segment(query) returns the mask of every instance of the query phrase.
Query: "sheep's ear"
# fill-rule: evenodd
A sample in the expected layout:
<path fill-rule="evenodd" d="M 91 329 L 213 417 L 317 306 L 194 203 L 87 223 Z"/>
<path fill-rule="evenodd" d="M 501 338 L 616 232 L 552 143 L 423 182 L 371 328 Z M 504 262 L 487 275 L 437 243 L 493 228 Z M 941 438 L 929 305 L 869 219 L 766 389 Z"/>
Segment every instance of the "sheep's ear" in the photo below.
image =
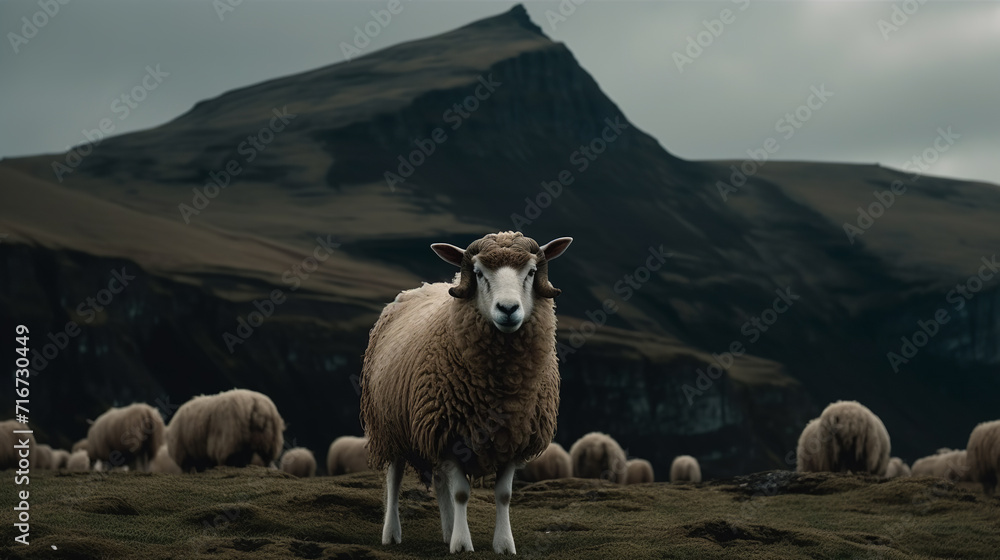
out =
<path fill-rule="evenodd" d="M 465 253 L 465 250 L 450 244 L 444 243 L 436 243 L 431 245 L 431 249 L 442 259 L 447 262 L 456 266 L 460 267 Z"/>
<path fill-rule="evenodd" d="M 551 261 L 562 255 L 574 239 L 570 237 L 563 237 L 551 241 L 539 248 L 539 252 L 544 253 L 546 261 Z"/>

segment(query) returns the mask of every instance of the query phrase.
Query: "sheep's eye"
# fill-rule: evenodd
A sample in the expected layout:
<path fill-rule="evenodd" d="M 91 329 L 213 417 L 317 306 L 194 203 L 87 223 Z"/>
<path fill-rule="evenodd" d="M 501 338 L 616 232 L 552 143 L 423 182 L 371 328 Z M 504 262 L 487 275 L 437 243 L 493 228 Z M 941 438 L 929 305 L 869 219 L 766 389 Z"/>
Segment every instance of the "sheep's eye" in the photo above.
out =
<path fill-rule="evenodd" d="M 533 277 L 535 274 L 535 270 L 529 270 L 527 277 Z"/>
<path fill-rule="evenodd" d="M 481 279 L 483 276 L 483 274 L 481 270 L 475 270 L 475 274 L 478 279 Z"/>

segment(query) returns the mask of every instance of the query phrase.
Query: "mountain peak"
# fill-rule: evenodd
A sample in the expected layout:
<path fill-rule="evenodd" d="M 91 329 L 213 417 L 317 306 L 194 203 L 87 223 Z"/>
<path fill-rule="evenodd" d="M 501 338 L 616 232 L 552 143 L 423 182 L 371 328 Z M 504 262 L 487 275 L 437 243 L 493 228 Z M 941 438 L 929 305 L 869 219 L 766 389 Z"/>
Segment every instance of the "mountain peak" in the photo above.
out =
<path fill-rule="evenodd" d="M 517 4 L 508 11 L 498 15 L 473 22 L 465 27 L 480 27 L 495 26 L 515 24 L 525 29 L 546 37 L 541 28 L 531 20 L 529 15 L 523 4 Z"/>

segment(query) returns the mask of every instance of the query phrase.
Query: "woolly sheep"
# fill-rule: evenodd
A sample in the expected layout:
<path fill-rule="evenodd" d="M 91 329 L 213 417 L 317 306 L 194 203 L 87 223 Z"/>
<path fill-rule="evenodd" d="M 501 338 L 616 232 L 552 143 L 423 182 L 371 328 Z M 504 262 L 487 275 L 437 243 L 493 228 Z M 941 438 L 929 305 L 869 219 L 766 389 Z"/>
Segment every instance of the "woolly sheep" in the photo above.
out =
<path fill-rule="evenodd" d="M 545 480 L 568 478 L 573 476 L 571 457 L 560 444 L 552 442 L 540 456 L 533 460 L 529 461 L 521 472 L 521 478 L 530 482 L 537 482 Z"/>
<path fill-rule="evenodd" d="M 71 453 L 81 450 L 88 450 L 89 445 L 87 440 L 88 439 L 84 438 L 79 440 L 73 445 L 71 449 Z"/>
<path fill-rule="evenodd" d="M 53 451 L 50 445 L 44 444 L 38 444 L 35 449 L 36 460 L 35 461 L 35 468 L 49 470 L 56 468 L 52 466 L 53 457 Z"/>
<path fill-rule="evenodd" d="M 334 440 L 329 447 L 327 458 L 327 473 L 333 476 L 370 470 L 368 464 L 367 439 L 363 437 L 349 436 L 341 436 Z"/>
<path fill-rule="evenodd" d="M 892 457 L 889 461 L 886 471 L 885 477 L 888 478 L 907 477 L 911 476 L 911 470 L 909 466 L 898 457 Z"/>
<path fill-rule="evenodd" d="M 85 472 L 89 471 L 91 467 L 89 455 L 87 451 L 82 449 L 75 451 L 69 456 L 66 469 L 71 472 Z"/>
<path fill-rule="evenodd" d="M 170 454 L 168 446 L 165 442 L 159 448 L 156 454 L 149 465 L 149 472 L 165 474 L 182 474 L 182 470 L 174 461 Z"/>
<path fill-rule="evenodd" d="M 70 455 L 68 451 L 61 449 L 52 450 L 52 459 L 50 468 L 54 470 L 66 468 Z"/>
<path fill-rule="evenodd" d="M 311 450 L 300 447 L 287 450 L 281 458 L 280 465 L 281 470 L 297 477 L 310 477 L 315 476 L 317 463 Z"/>
<path fill-rule="evenodd" d="M 634 459 L 627 461 L 626 466 L 627 473 L 626 480 L 627 484 L 649 483 L 654 482 L 654 472 L 651 463 L 644 459 Z"/>
<path fill-rule="evenodd" d="M 87 449 L 91 460 L 100 461 L 114 467 L 130 465 L 141 471 L 147 470 L 148 464 L 164 441 L 164 424 L 160 413 L 150 405 L 142 403 L 136 403 L 122 408 L 111 408 L 97 418 L 89 429 L 87 437 L 88 445 Z"/>
<path fill-rule="evenodd" d="M 244 467 L 250 464 L 253 454 L 257 454 L 267 463 L 273 461 L 281 451 L 283 442 L 284 422 L 270 398 L 258 392 L 242 389 L 234 389 L 216 395 L 195 397 L 178 408 L 170 422 L 167 441 L 171 456 L 184 472 L 199 471 L 222 465 Z"/>
<path fill-rule="evenodd" d="M 855 401 L 838 401 L 827 406 L 819 417 L 808 424 L 799 438 L 797 463 L 799 472 L 842 472 L 867 473 L 884 476 L 888 465 L 890 448 L 889 435 L 881 420 L 866 407 Z"/>
<path fill-rule="evenodd" d="M 496 553 L 516 553 L 509 520 L 509 508 L 514 470 L 543 452 L 554 436 L 559 399 L 559 379 L 555 343 L 556 321 L 553 298 L 561 292 L 548 282 L 547 263 L 561 255 L 573 239 L 559 238 L 543 246 L 517 232 L 502 232 L 472 242 L 466 250 L 441 242 L 430 247 L 441 259 L 460 268 L 455 284 L 437 283 L 402 292 L 385 307 L 370 334 L 361 377 L 361 418 L 368 441 L 369 463 L 374 467 L 389 466 L 386 481 L 387 502 L 382 544 L 401 541 L 398 507 L 399 487 L 406 461 L 428 482 L 433 478 L 440 508 L 443 535 L 452 552 L 474 550 L 467 520 L 467 504 L 470 492 L 469 478 L 496 472 L 495 500 L 497 511 L 493 548 Z"/>
<path fill-rule="evenodd" d="M 670 477 L 671 482 L 691 482 L 700 483 L 702 478 L 699 462 L 695 458 L 689 455 L 676 456 L 671 465 Z"/>
<path fill-rule="evenodd" d="M 570 451 L 571 460 L 573 467 L 573 476 L 579 478 L 599 478 L 624 484 L 627 480 L 627 465 L 626 454 L 618 443 L 613 438 L 606 434 L 598 432 L 592 432 L 583 436 L 572 445 Z"/>
<path fill-rule="evenodd" d="M 984 491 L 987 495 L 994 495 L 1000 473 L 1000 419 L 989 422 L 985 422 L 976 426 L 971 433 L 967 446 L 967 452 L 966 463 L 968 467 L 970 476 L 973 481 L 981 483 Z"/>
<path fill-rule="evenodd" d="M 22 458 L 27 460 L 28 469 L 35 467 L 37 460 L 37 445 L 33 434 L 15 434 L 14 430 L 30 430 L 27 426 L 14 420 L 7 420 L 0 423 L 0 470 L 21 468 L 20 462 Z M 28 449 L 19 449 L 15 447 L 23 442 L 27 442 Z"/>
<path fill-rule="evenodd" d="M 922 458 L 914 462 L 911 471 L 911 476 L 930 476 L 942 478 L 954 482 L 972 480 L 967 465 L 967 450 L 953 450 L 946 448 L 942 448 L 934 455 Z"/>

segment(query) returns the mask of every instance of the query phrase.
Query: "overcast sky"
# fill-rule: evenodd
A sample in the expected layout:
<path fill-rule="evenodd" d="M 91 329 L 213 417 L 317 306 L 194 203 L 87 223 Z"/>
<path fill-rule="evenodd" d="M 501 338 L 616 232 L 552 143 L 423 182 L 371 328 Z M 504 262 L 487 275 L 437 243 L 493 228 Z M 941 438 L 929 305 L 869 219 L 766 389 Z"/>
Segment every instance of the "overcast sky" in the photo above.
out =
<path fill-rule="evenodd" d="M 631 121 L 655 137 L 671 153 L 689 159 L 741 159 L 771 136 L 782 139 L 779 120 L 808 101 L 813 86 L 834 93 L 824 102 L 812 99 L 815 109 L 787 141 L 783 140 L 774 159 L 878 163 L 898 168 L 933 146 L 939 127 L 959 136 L 926 173 L 1000 183 L 1000 2 L 765 2 L 758 0 L 715 2 L 602 2 L 588 0 L 562 19 L 558 2 L 526 3 L 531 17 L 552 39 L 564 42 Z M 340 44 L 354 40 L 355 26 L 363 27 L 389 2 L 245 1 L 220 16 L 216 6 L 239 0 L 120 1 L 71 1 L 52 16 L 41 17 L 37 1 L 0 2 L 0 26 L 5 38 L 0 53 L 0 157 L 62 151 L 83 141 L 82 129 L 94 129 L 102 118 L 113 116 L 117 133 L 153 127 L 186 112 L 197 102 L 232 89 L 344 60 Z M 363 51 L 367 53 L 404 41 L 429 36 L 508 10 L 512 2 L 403 2 L 402 8 Z M 150 65 L 169 75 L 121 120 L 124 106 L 113 101 L 140 84 Z M 44 23 L 32 37 L 21 17 Z M 705 45 L 687 52 L 690 40 Z"/>

